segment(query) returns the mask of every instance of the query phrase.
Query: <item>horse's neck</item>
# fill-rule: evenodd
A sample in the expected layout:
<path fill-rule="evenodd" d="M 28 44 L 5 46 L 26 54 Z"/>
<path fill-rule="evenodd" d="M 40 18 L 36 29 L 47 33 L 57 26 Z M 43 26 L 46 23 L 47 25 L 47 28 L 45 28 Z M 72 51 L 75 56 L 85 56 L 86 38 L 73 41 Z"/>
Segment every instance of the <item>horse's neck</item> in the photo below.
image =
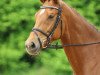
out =
<path fill-rule="evenodd" d="M 78 43 L 89 43 L 96 42 L 100 41 L 100 32 L 97 31 L 99 30 L 96 30 L 94 26 L 91 25 L 82 17 L 74 10 L 68 6 L 64 4 L 63 9 L 63 13 L 62 13 L 64 17 L 63 20 L 63 22 L 65 26 L 64 27 L 65 29 L 63 30 L 65 30 L 62 38 L 66 39 L 68 41 L 66 42 L 70 44 L 73 43 L 71 44 Z"/>
<path fill-rule="evenodd" d="M 63 14 L 65 14 L 64 16 L 64 20 L 65 18 L 67 19 L 63 21 L 65 21 L 65 32 L 61 39 L 63 45 L 64 44 L 75 44 L 79 43 L 77 44 L 81 43 L 79 44 L 84 43 L 88 43 L 100 41 L 100 35 L 98 31 L 92 26 L 82 18 L 82 17 L 69 7 L 67 6 L 63 6 Z M 83 68 L 82 67 L 85 63 L 86 62 L 85 59 L 88 60 L 89 57 L 93 57 L 94 51 L 91 50 L 91 52 L 88 50 L 90 46 L 85 48 L 84 47 L 80 47 L 80 46 L 78 47 L 65 47 L 64 49 L 72 66 L 74 69 L 75 70 L 79 73 L 80 69 L 82 71 Z M 88 53 L 88 57 L 87 55 Z"/>

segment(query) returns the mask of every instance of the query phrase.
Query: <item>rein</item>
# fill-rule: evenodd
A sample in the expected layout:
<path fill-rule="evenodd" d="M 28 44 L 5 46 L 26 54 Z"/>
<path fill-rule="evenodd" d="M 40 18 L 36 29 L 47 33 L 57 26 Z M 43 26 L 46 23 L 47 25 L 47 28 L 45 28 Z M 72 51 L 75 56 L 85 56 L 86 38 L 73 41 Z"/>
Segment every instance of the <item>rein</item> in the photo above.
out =
<path fill-rule="evenodd" d="M 56 45 L 51 45 L 50 42 L 50 38 L 51 40 L 53 33 L 54 35 L 54 32 L 58 25 L 60 20 L 61 20 L 61 36 L 62 34 L 62 20 L 60 19 L 61 17 L 62 10 L 60 6 L 59 5 L 59 9 L 58 7 L 50 6 L 43 6 L 39 7 L 42 9 L 51 8 L 49 9 L 54 9 L 58 10 L 58 14 L 56 18 L 56 20 L 52 29 L 50 33 L 49 34 L 49 35 L 45 32 L 40 29 L 36 28 L 33 28 L 32 30 L 35 34 L 36 35 L 41 47 L 42 47 L 42 42 L 41 42 L 39 37 L 37 33 L 38 32 L 42 33 L 43 35 L 47 37 L 47 42 L 48 40 L 47 45 L 44 49 L 46 48 L 59 49 L 63 48 L 64 47 L 68 47 L 73 46 L 71 47 L 81 46 L 85 46 L 97 44 L 100 44 L 100 42 L 84 43 L 82 44 L 70 44 L 58 45 L 58 43 L 54 44 Z M 37 31 L 37 32 L 36 33 L 36 31 Z"/>
<path fill-rule="evenodd" d="M 97 44 L 100 44 L 100 42 L 91 42 L 93 43 L 89 43 L 77 44 L 70 44 L 58 45 L 58 43 L 57 43 L 54 45 L 50 45 L 46 48 L 50 48 L 58 50 L 56 49 L 62 49 L 64 47 L 68 47 L 73 46 L 71 47 L 81 46 L 85 46 Z"/>

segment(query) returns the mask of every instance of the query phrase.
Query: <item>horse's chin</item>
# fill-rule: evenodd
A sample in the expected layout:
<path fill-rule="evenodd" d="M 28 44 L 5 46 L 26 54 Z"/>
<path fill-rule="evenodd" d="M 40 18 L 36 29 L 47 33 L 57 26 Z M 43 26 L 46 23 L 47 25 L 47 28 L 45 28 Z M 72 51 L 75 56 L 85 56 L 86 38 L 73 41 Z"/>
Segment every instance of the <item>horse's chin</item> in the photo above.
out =
<path fill-rule="evenodd" d="M 36 50 L 32 49 L 30 50 L 26 49 L 27 53 L 30 55 L 35 56 L 40 54 L 40 49 L 34 49 Z"/>

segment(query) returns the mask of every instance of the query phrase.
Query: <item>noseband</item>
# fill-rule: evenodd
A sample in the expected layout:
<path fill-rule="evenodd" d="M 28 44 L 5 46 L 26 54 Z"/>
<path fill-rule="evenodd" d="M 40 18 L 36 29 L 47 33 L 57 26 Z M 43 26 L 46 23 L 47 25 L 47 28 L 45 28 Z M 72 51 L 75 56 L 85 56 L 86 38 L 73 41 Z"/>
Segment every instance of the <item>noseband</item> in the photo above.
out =
<path fill-rule="evenodd" d="M 45 36 L 47 37 L 47 46 L 46 46 L 47 48 L 50 44 L 50 40 L 52 36 L 53 35 L 55 30 L 57 27 L 61 17 L 62 10 L 60 6 L 59 7 L 59 8 L 52 6 L 42 6 L 39 8 L 43 9 L 50 8 L 50 9 L 54 9 L 58 10 L 58 12 L 55 23 L 54 24 L 54 25 L 49 34 L 48 34 L 40 29 L 36 28 L 33 28 L 32 30 L 36 35 L 41 46 L 42 48 L 42 44 L 38 35 L 36 31 L 40 32 L 41 33 Z"/>

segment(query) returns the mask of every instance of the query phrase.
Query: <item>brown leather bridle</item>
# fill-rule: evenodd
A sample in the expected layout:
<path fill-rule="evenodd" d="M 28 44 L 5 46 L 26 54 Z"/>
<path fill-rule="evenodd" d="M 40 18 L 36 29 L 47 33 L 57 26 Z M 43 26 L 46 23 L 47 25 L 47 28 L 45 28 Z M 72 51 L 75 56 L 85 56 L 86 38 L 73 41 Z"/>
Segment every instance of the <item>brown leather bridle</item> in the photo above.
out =
<path fill-rule="evenodd" d="M 58 14 L 57 15 L 56 20 L 52 29 L 49 34 L 48 34 L 40 29 L 36 28 L 33 28 L 32 30 L 36 35 L 40 44 L 41 48 L 42 46 L 42 44 L 38 35 L 36 31 L 40 32 L 41 33 L 45 36 L 47 37 L 47 46 L 44 48 L 47 48 L 50 44 L 50 40 L 52 36 L 53 35 L 56 28 L 57 28 L 58 24 L 61 19 L 60 20 L 61 16 L 62 10 L 60 6 L 59 7 L 59 8 L 52 6 L 42 6 L 39 8 L 43 9 L 50 8 L 50 9 L 54 9 L 58 10 Z M 62 21 L 61 22 L 62 24 Z M 61 29 L 62 29 L 62 28 L 61 27 Z M 61 32 L 61 34 L 62 34 L 62 33 Z"/>
<path fill-rule="evenodd" d="M 53 48 L 58 49 L 69 46 L 84 46 L 96 44 L 100 44 L 100 41 L 98 42 L 85 43 L 81 44 L 65 44 L 62 46 L 63 45 L 58 45 L 58 43 L 55 45 L 50 45 L 50 38 L 51 40 L 53 33 L 54 35 L 54 32 L 57 27 L 59 23 L 60 20 L 61 22 L 61 35 L 62 33 L 62 22 L 61 17 L 62 9 L 59 5 L 59 9 L 58 7 L 50 6 L 42 6 L 39 8 L 43 9 L 50 8 L 50 9 L 54 9 L 58 10 L 58 14 L 57 15 L 56 20 L 52 29 L 49 34 L 48 34 L 40 29 L 36 28 L 33 28 L 32 30 L 36 35 L 40 44 L 41 48 L 42 47 L 42 43 L 37 33 L 38 32 L 42 33 L 43 35 L 47 37 L 47 46 L 44 48 Z M 36 31 L 37 31 L 37 32 L 36 33 Z"/>

